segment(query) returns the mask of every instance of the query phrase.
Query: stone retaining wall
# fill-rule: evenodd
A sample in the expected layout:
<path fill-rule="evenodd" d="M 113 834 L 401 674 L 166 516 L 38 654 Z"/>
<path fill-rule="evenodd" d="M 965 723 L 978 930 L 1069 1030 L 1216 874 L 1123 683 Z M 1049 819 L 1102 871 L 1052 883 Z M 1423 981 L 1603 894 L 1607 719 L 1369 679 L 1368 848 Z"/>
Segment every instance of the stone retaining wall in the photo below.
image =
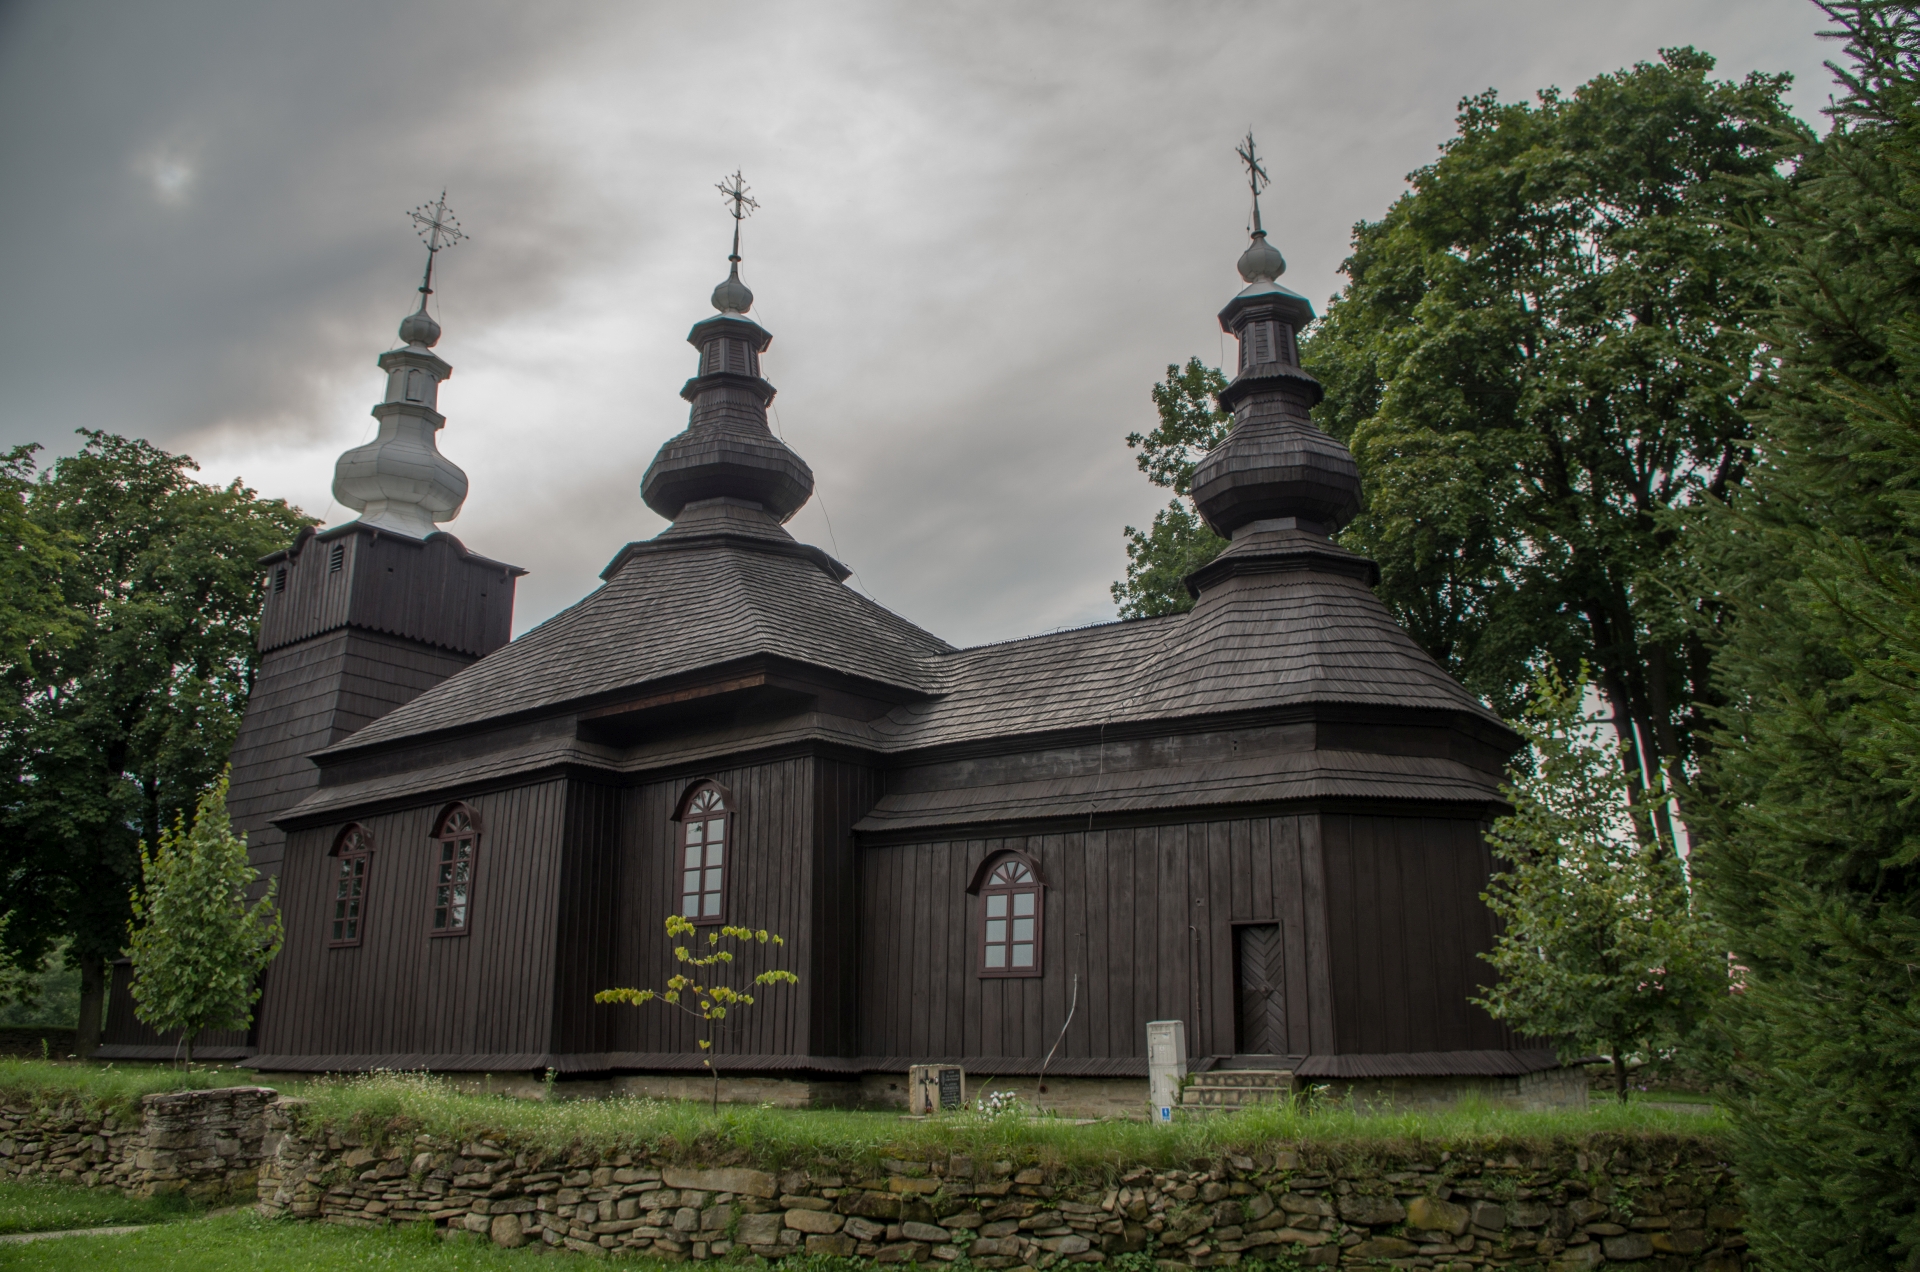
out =
<path fill-rule="evenodd" d="M 0 1177 L 26 1181 L 38 1179 L 117 1188 L 130 1195 L 147 1196 L 179 1192 L 207 1201 L 255 1194 L 266 1134 L 268 1106 L 279 1097 L 273 1090 L 247 1087 L 146 1096 L 137 1122 L 67 1104 L 39 1107 L 15 1103 L 0 1107 Z"/>
<path fill-rule="evenodd" d="M 542 1152 L 490 1135 L 457 1141 L 404 1131 L 374 1142 L 311 1122 L 304 1105 L 259 1087 L 147 1096 L 137 1126 L 74 1106 L 0 1108 L 0 1175 L 207 1198 L 254 1195 L 262 1213 L 353 1225 L 422 1221 L 512 1247 L 533 1244 L 598 1256 L 630 1252 L 694 1261 L 808 1253 L 872 1258 L 876 1263 L 965 1264 L 987 1269 L 1046 1269 L 1068 1264 L 1116 1264 L 1116 1272 L 1169 1272 L 1243 1264 L 1306 1268 L 1419 1267 L 1451 1272 L 1522 1267 L 1564 1272 L 1606 1267 L 1654 1272 L 1737 1272 L 1745 1247 L 1734 1179 L 1708 1141 L 1683 1137 L 1596 1135 L 1542 1149 L 1507 1143 L 1460 1148 L 1279 1145 L 1174 1169 L 1117 1168 L 1095 1180 L 1015 1162 L 956 1157 L 859 1165 L 821 1162 L 790 1171 L 657 1160 L 644 1153 Z"/>

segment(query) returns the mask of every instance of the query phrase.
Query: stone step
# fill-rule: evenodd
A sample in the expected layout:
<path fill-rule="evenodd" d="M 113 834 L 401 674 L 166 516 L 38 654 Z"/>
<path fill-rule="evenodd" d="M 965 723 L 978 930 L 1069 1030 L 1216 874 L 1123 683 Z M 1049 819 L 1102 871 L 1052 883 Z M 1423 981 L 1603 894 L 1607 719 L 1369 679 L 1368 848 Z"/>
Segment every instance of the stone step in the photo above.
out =
<path fill-rule="evenodd" d="M 1183 1107 L 1228 1109 L 1284 1100 L 1290 1096 L 1293 1084 L 1291 1071 L 1216 1070 L 1194 1076 L 1180 1094 Z"/>
<path fill-rule="evenodd" d="M 1229 1087 L 1291 1089 L 1293 1076 L 1290 1070 L 1234 1070 L 1216 1069 L 1194 1076 L 1194 1084 L 1215 1087 Z"/>

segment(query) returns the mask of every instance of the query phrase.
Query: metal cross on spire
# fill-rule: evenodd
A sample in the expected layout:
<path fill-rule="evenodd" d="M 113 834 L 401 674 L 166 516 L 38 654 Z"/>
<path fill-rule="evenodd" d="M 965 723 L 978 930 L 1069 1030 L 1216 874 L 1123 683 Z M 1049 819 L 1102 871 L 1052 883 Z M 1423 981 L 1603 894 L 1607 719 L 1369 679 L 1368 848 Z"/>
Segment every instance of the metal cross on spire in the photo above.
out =
<path fill-rule="evenodd" d="M 1252 202 L 1252 232 L 1257 235 L 1264 234 L 1258 201 L 1261 191 L 1270 184 L 1270 179 L 1259 159 L 1252 134 L 1250 130 L 1236 152 L 1246 167 Z"/>
<path fill-rule="evenodd" d="M 736 222 L 733 239 L 733 247 L 729 260 L 738 263 L 741 258 L 739 254 L 740 222 L 758 208 L 757 202 L 748 195 L 749 187 L 744 183 L 741 172 L 738 168 L 735 173 L 715 186 L 730 205 L 729 212 Z"/>
<path fill-rule="evenodd" d="M 444 188 L 436 202 L 421 205 L 408 213 L 428 250 L 429 256 L 420 290 L 423 299 L 432 292 L 431 283 L 434 261 L 438 251 L 447 249 L 470 237 L 461 230 L 457 218 L 446 205 L 446 193 Z"/>

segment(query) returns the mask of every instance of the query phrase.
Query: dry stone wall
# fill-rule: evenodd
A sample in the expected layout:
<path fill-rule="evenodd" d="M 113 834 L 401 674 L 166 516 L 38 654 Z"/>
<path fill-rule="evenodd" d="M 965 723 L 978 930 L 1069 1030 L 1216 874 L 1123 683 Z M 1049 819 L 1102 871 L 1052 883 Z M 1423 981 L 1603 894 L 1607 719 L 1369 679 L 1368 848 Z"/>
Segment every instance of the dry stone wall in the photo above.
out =
<path fill-rule="evenodd" d="M 1142 1272 L 1257 1264 L 1304 1267 L 1542 1268 L 1560 1272 L 1598 1268 L 1735 1272 L 1745 1249 L 1733 1181 L 1723 1161 L 1699 1140 L 1596 1137 L 1557 1150 L 1459 1154 L 1436 1148 L 1361 1159 L 1286 1148 L 1163 1171 L 1137 1167 L 1096 1183 L 1000 1160 L 885 1161 L 868 1170 L 824 1164 L 788 1171 L 678 1165 L 639 1153 L 540 1153 L 488 1136 L 461 1142 L 420 1134 L 378 1146 L 324 1127 L 305 1128 L 296 1102 L 269 1109 L 271 1153 L 259 1181 L 262 1211 L 340 1223 L 429 1222 L 511 1247 L 534 1244 L 599 1256 L 627 1253 L 700 1260 L 807 1253 L 926 1265 L 961 1263 L 994 1270 L 1108 1263 Z"/>
<path fill-rule="evenodd" d="M 1210 1267 L 1506 1269 L 1737 1272 L 1745 1255 L 1735 1180 L 1706 1139 L 1596 1135 L 1554 1147 L 1284 1146 L 1166 1169 L 1118 1168 L 1095 1179 L 1022 1163 L 954 1157 L 862 1165 L 821 1161 L 793 1170 L 657 1159 L 644 1152 L 540 1151 L 494 1135 L 457 1139 L 394 1130 L 375 1140 L 314 1123 L 302 1103 L 258 1087 L 147 1096 L 137 1121 L 69 1105 L 11 1103 L 0 1108 L 0 1176 L 117 1188 L 137 1196 L 176 1191 L 203 1198 L 254 1197 L 263 1213 L 353 1225 L 423 1221 L 510 1247 L 533 1245 L 597 1256 L 639 1252 L 672 1260 L 731 1260 L 805 1253 L 1001 1270 L 1112 1264 L 1115 1272 L 1171 1272 Z"/>
<path fill-rule="evenodd" d="M 0 1176 L 21 1181 L 50 1180 L 92 1187 L 107 1186 L 141 1197 L 176 1192 L 207 1200 L 254 1196 L 266 1133 L 266 1110 L 278 1093 L 265 1088 L 229 1088 L 145 1096 L 138 1119 L 127 1119 L 72 1103 L 37 1105 L 15 1102 L 0 1107 Z"/>

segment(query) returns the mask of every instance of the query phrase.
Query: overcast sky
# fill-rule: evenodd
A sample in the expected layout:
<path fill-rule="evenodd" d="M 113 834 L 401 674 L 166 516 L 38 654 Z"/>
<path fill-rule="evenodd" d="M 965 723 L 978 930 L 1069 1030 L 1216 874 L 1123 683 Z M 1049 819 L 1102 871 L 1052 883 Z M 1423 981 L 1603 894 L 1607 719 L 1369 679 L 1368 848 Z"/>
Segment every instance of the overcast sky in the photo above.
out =
<path fill-rule="evenodd" d="M 1266 222 L 1291 265 L 1286 281 L 1320 305 L 1337 290 L 1352 223 L 1378 217 L 1451 132 L 1458 98 L 1490 87 L 1518 99 L 1691 44 L 1719 57 L 1721 72 L 1792 71 L 1795 109 L 1811 120 L 1830 94 L 1819 12 L 1804 0 L 1291 0 L 1269 3 L 426 3 L 58 3 L 0 3 L 0 441 L 72 451 L 78 426 L 142 436 L 334 523 L 352 516 L 329 495 L 335 456 L 371 436 L 383 379 L 374 362 L 413 303 L 424 253 L 404 214 L 443 188 L 473 240 L 442 257 L 435 302 L 454 376 L 442 392 L 441 450 L 470 474 L 471 496 L 450 529 L 475 551 L 522 565 L 517 632 L 580 598 L 621 545 L 663 528 L 636 490 L 656 447 L 686 424 L 678 389 L 695 367 L 685 336 L 724 273 L 729 225 L 713 183 L 740 167 L 762 208 L 746 225 L 743 274 L 774 342 L 765 360 L 780 431 L 816 472 L 816 497 L 789 526 L 855 568 L 862 591 L 956 644 L 980 643 L 1113 617 L 1107 585 L 1124 572 L 1123 525 L 1145 523 L 1165 500 L 1136 470 L 1123 436 L 1154 422 L 1149 390 L 1169 362 L 1223 355 L 1215 314 L 1235 290 L 1247 212 L 1233 145 L 1250 125 L 1272 158 Z"/>

